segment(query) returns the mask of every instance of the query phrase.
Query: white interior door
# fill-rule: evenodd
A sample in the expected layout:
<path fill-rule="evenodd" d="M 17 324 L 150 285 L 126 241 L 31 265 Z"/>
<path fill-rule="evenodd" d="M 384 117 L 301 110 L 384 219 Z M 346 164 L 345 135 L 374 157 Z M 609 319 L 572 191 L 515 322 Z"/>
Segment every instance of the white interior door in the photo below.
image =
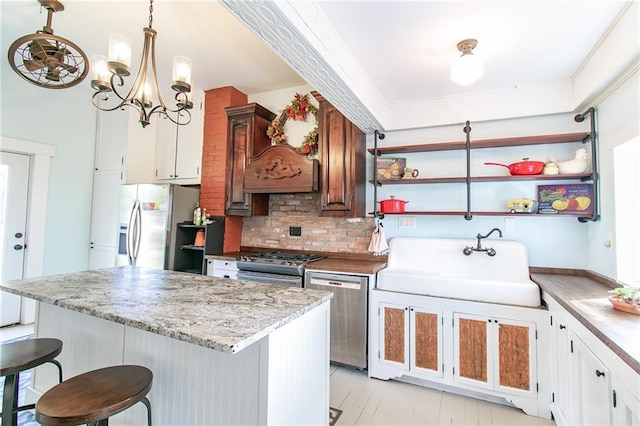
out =
<path fill-rule="evenodd" d="M 0 265 L 1 276 L 3 281 L 23 278 L 26 248 L 26 230 L 29 178 L 30 156 L 21 154 L 2 152 L 0 164 L 0 233 L 1 246 Z M 8 293 L 0 291 L 0 327 L 20 322 L 21 302 L 21 297 Z"/>

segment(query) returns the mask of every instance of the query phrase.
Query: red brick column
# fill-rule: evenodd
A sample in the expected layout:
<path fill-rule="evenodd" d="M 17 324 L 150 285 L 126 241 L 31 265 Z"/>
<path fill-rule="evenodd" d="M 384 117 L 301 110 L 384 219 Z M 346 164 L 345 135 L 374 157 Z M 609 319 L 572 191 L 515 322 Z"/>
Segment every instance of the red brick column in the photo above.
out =
<path fill-rule="evenodd" d="M 230 86 L 205 91 L 204 133 L 201 182 L 200 203 L 201 207 L 206 208 L 208 213 L 215 216 L 223 216 L 225 208 L 225 188 L 227 161 L 227 116 L 224 109 L 226 107 L 247 104 L 247 95 Z M 227 216 L 225 225 L 224 252 L 238 251 L 241 246 L 243 217 L 237 216 Z"/>

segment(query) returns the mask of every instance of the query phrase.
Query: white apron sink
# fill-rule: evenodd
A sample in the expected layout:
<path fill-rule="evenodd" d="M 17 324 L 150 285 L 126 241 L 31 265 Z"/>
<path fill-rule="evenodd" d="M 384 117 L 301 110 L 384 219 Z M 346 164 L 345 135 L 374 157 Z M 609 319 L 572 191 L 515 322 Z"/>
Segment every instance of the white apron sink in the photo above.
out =
<path fill-rule="evenodd" d="M 468 246 L 476 246 L 477 240 L 434 238 L 393 237 L 388 244 L 390 248 L 387 267 L 378 273 L 376 288 L 381 290 L 475 301 L 533 307 L 540 306 L 540 289 L 529 277 L 527 250 L 521 242 L 498 239 L 482 239 L 482 247 L 495 249 L 495 256 L 489 256 L 484 252 L 474 252 L 470 255 L 463 254 L 463 249 Z"/>

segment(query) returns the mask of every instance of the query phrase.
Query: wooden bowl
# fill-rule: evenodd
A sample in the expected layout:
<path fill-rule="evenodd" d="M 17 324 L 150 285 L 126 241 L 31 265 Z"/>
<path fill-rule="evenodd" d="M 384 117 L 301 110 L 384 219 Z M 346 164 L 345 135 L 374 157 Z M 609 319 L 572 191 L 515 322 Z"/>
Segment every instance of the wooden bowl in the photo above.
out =
<path fill-rule="evenodd" d="M 636 308 L 631 304 L 625 301 L 618 296 L 609 296 L 609 300 L 615 309 L 629 313 L 640 315 L 640 308 Z"/>

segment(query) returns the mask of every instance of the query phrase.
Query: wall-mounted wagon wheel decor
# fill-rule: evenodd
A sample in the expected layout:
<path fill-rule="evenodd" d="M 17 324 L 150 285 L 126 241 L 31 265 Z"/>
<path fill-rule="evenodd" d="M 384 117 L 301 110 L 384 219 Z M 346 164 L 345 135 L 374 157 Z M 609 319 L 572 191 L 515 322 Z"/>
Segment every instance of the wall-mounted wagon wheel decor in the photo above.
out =
<path fill-rule="evenodd" d="M 78 84 L 87 76 L 89 67 L 87 56 L 76 44 L 62 37 L 54 35 L 52 25 L 52 14 L 64 10 L 64 6 L 58 0 L 37 0 L 41 5 L 47 9 L 47 21 L 42 30 L 35 33 L 23 36 L 14 41 L 8 50 L 8 60 L 12 69 L 25 80 L 39 87 L 54 89 L 68 88 Z"/>

